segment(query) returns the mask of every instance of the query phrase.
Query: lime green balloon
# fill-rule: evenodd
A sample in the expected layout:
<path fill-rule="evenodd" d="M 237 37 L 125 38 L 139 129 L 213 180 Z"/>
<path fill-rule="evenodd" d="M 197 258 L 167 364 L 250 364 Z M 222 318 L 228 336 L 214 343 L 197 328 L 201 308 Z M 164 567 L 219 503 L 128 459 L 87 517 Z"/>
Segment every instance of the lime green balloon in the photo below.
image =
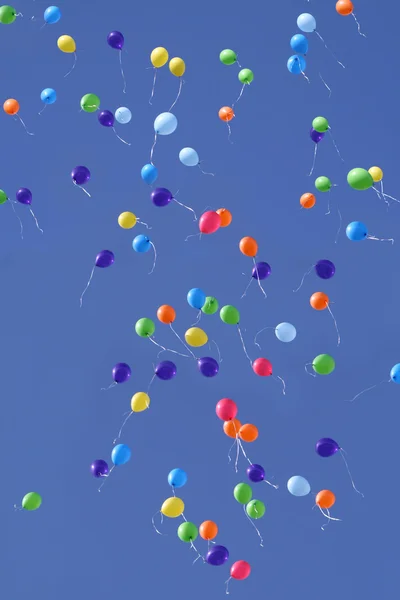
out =
<path fill-rule="evenodd" d="M 205 303 L 201 309 L 204 314 L 210 315 L 214 314 L 218 311 L 219 305 L 217 299 L 213 297 L 206 297 L 206 299 Z"/>
<path fill-rule="evenodd" d="M 355 168 L 350 171 L 347 176 L 347 180 L 350 187 L 356 190 L 361 191 L 367 190 L 373 186 L 374 182 L 372 175 L 366 170 L 362 168 Z"/>
<path fill-rule="evenodd" d="M 253 72 L 249 69 L 245 68 L 240 71 L 238 75 L 239 81 L 243 84 L 251 84 L 254 79 L 254 76 Z"/>
<path fill-rule="evenodd" d="M 13 23 L 16 19 L 17 15 L 16 10 L 12 7 L 8 5 L 5 5 L 0 7 L 0 23 L 5 24 L 9 24 Z"/>
<path fill-rule="evenodd" d="M 178 527 L 177 534 L 180 540 L 187 543 L 193 542 L 198 536 L 198 528 L 194 523 L 190 522 L 184 522 Z"/>
<path fill-rule="evenodd" d="M 90 93 L 83 96 L 80 102 L 80 105 L 83 111 L 90 113 L 96 112 L 99 108 L 100 104 L 100 99 L 97 95 Z"/>
<path fill-rule="evenodd" d="M 312 122 L 312 128 L 316 131 L 320 133 L 324 133 L 328 131 L 329 127 L 329 125 L 328 120 L 324 117 L 319 116 L 319 117 L 314 118 Z"/>
<path fill-rule="evenodd" d="M 240 315 L 239 311 L 233 306 L 231 305 L 227 305 L 223 307 L 222 307 L 220 311 L 220 317 L 223 322 L 227 324 L 233 325 L 237 325 L 239 323 L 240 319 Z"/>
<path fill-rule="evenodd" d="M 319 176 L 315 181 L 315 186 L 318 191 L 323 192 L 327 192 L 331 190 L 332 184 L 329 178 L 324 176 Z"/>
<path fill-rule="evenodd" d="M 313 363 L 312 361 L 312 366 L 315 372 L 320 375 L 328 375 L 334 371 L 335 367 L 335 361 L 331 355 L 325 354 L 321 354 L 314 358 Z"/>
<path fill-rule="evenodd" d="M 0 205 L 4 204 L 8 199 L 8 197 L 6 193 L 2 190 L 0 188 Z"/>
<path fill-rule="evenodd" d="M 141 318 L 136 322 L 135 327 L 136 334 L 143 338 L 152 336 L 154 334 L 155 330 L 155 324 L 151 319 L 147 318 Z"/>
<path fill-rule="evenodd" d="M 42 503 L 42 499 L 40 495 L 39 494 L 34 492 L 29 492 L 31 493 L 26 494 L 23 499 L 22 502 L 22 508 L 28 511 L 32 511 L 36 510 L 40 507 Z"/>
<path fill-rule="evenodd" d="M 262 517 L 265 513 L 266 508 L 264 503 L 262 501 L 254 499 L 248 503 L 246 507 L 246 511 L 249 517 L 253 519 L 258 519 Z"/>
<path fill-rule="evenodd" d="M 235 498 L 237 502 L 244 505 L 247 504 L 251 501 L 252 495 L 252 488 L 246 483 L 240 483 L 235 486 L 233 493 Z"/>
<path fill-rule="evenodd" d="M 234 51 L 229 49 L 222 50 L 219 57 L 221 62 L 225 65 L 229 66 L 233 64 L 237 61 L 237 55 Z"/>

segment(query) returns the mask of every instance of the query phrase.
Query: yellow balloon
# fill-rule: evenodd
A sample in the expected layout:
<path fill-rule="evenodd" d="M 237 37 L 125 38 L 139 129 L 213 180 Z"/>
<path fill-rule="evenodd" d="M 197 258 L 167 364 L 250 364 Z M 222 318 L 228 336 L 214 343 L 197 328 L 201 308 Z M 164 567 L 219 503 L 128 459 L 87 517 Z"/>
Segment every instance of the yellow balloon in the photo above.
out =
<path fill-rule="evenodd" d="M 368 172 L 369 172 L 372 177 L 374 182 L 380 182 L 383 178 L 383 172 L 381 168 L 374 166 L 375 167 L 371 167 Z"/>
<path fill-rule="evenodd" d="M 170 59 L 169 66 L 170 72 L 177 77 L 182 77 L 185 72 L 186 66 L 185 67 L 185 63 L 182 58 L 177 57 Z"/>
<path fill-rule="evenodd" d="M 185 509 L 184 503 L 180 498 L 176 497 L 171 497 L 166 499 L 162 505 L 160 512 L 167 517 L 172 518 L 176 518 L 180 516 L 184 511 L 184 507 Z"/>
<path fill-rule="evenodd" d="M 141 412 L 149 408 L 150 402 L 150 398 L 147 393 L 142 392 L 138 392 L 133 395 L 133 396 L 131 400 L 131 408 L 132 412 Z"/>
<path fill-rule="evenodd" d="M 121 213 L 118 218 L 118 223 L 121 228 L 126 229 L 130 229 L 132 228 L 136 225 L 137 221 L 137 217 L 131 212 L 128 211 Z"/>
<path fill-rule="evenodd" d="M 76 50 L 76 45 L 75 41 L 71 36 L 67 35 L 63 35 L 59 37 L 57 41 L 57 45 L 60 50 L 65 53 L 74 53 Z"/>
<path fill-rule="evenodd" d="M 164 66 L 167 62 L 169 57 L 168 51 L 165 48 L 161 47 L 156 47 L 151 53 L 150 58 L 152 65 L 156 68 L 160 68 Z"/>
<path fill-rule="evenodd" d="M 208 337 L 206 333 L 200 328 L 196 327 L 191 327 L 186 331 L 185 335 L 185 339 L 188 345 L 195 347 L 200 347 L 204 345 L 208 342 Z"/>

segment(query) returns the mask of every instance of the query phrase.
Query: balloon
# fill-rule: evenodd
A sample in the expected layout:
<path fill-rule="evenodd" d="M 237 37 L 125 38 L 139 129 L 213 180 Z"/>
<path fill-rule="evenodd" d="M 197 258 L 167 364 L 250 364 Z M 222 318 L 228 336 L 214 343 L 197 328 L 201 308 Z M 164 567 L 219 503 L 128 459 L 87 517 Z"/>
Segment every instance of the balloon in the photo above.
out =
<path fill-rule="evenodd" d="M 124 45 L 124 37 L 122 33 L 118 31 L 113 31 L 108 34 L 107 38 L 107 42 L 110 47 L 114 49 L 121 50 L 123 50 L 122 49 Z"/>
<path fill-rule="evenodd" d="M 233 109 L 230 107 L 225 106 L 220 109 L 218 114 L 220 119 L 221 120 L 228 123 L 232 120 L 235 116 Z"/>
<path fill-rule="evenodd" d="M 118 123 L 122 124 L 126 124 L 130 122 L 131 121 L 132 115 L 131 111 L 126 107 L 119 107 L 115 112 L 115 118 Z"/>
<path fill-rule="evenodd" d="M 218 527 L 216 523 L 212 521 L 208 520 L 202 523 L 199 528 L 199 533 L 201 538 L 208 541 L 215 539 L 218 533 Z"/>
<path fill-rule="evenodd" d="M 310 137 L 315 144 L 319 143 L 325 137 L 325 133 L 322 133 L 317 131 L 312 128 L 310 130 Z"/>
<path fill-rule="evenodd" d="M 188 292 L 187 297 L 187 301 L 189 305 L 193 308 L 200 310 L 204 306 L 206 299 L 205 293 L 200 289 L 198 288 L 193 288 Z"/>
<path fill-rule="evenodd" d="M 135 215 L 131 212 L 127 211 L 122 213 L 121 213 L 118 218 L 118 223 L 121 228 L 125 229 L 129 229 L 133 228 L 136 224 L 137 223 L 137 219 Z"/>
<path fill-rule="evenodd" d="M 113 127 L 114 125 L 115 120 L 114 116 L 112 112 L 108 110 L 104 110 L 98 113 L 98 120 L 101 125 L 105 127 Z"/>
<path fill-rule="evenodd" d="M 158 318 L 160 322 L 170 325 L 174 322 L 176 317 L 176 313 L 172 306 L 166 305 L 161 305 L 157 311 L 157 318 Z"/>
<path fill-rule="evenodd" d="M 272 365 L 268 359 L 262 358 L 257 358 L 252 364 L 253 371 L 254 371 L 256 375 L 263 376 L 263 377 L 272 375 Z"/>
<path fill-rule="evenodd" d="M 332 278 L 335 274 L 336 270 L 334 263 L 327 259 L 323 259 L 318 261 L 315 265 L 315 269 L 317 276 L 324 280 Z"/>
<path fill-rule="evenodd" d="M 54 24 L 58 22 L 61 18 L 61 12 L 59 8 L 55 6 L 49 6 L 44 12 L 44 21 L 48 24 Z"/>
<path fill-rule="evenodd" d="M 322 438 L 316 443 L 315 450 L 319 456 L 325 458 L 330 457 L 334 455 L 340 451 L 340 447 L 338 443 L 334 440 L 330 438 Z"/>
<path fill-rule="evenodd" d="M 216 232 L 220 228 L 221 224 L 221 217 L 217 212 L 213 211 L 207 211 L 202 214 L 199 220 L 199 229 L 201 233 L 207 234 L 211 234 Z"/>
<path fill-rule="evenodd" d="M 221 208 L 216 211 L 220 216 L 221 218 L 221 227 L 226 227 L 230 225 L 232 221 L 232 216 L 231 212 L 227 209 L 225 208 Z"/>
<path fill-rule="evenodd" d="M 143 392 L 137 392 L 132 396 L 131 401 L 131 408 L 132 412 L 142 412 L 150 407 L 150 398 L 147 393 Z"/>
<path fill-rule="evenodd" d="M 180 540 L 187 543 L 191 543 L 197 538 L 198 534 L 198 529 L 196 525 L 190 522 L 186 521 L 181 523 L 177 531 L 178 536 Z"/>
<path fill-rule="evenodd" d="M 6 100 L 3 105 L 3 109 L 5 113 L 12 116 L 17 114 L 19 112 L 20 106 L 17 100 L 11 98 L 7 100 Z"/>
<path fill-rule="evenodd" d="M 119 383 L 117 384 L 123 383 L 129 380 L 131 375 L 131 369 L 129 365 L 125 363 L 117 363 L 113 368 L 112 373 L 112 377 L 114 382 Z"/>
<path fill-rule="evenodd" d="M 312 308 L 319 311 L 324 310 L 328 307 L 329 303 L 329 297 L 325 294 L 321 292 L 315 292 L 310 298 L 310 304 Z"/>
<path fill-rule="evenodd" d="M 206 300 L 202 309 L 201 309 L 204 314 L 210 315 L 214 314 L 218 311 L 219 305 L 217 300 L 213 297 L 206 297 Z"/>
<path fill-rule="evenodd" d="M 229 552 L 227 548 L 223 546 L 219 545 L 215 545 L 207 552 L 206 559 L 207 563 L 213 566 L 220 566 L 224 564 L 228 560 L 229 556 Z"/>
<path fill-rule="evenodd" d="M 152 65 L 156 68 L 160 68 L 166 64 L 168 60 L 169 57 L 168 52 L 165 48 L 161 47 L 156 47 L 151 53 L 150 58 Z"/>
<path fill-rule="evenodd" d="M 173 379 L 176 375 L 177 369 L 176 365 L 171 361 L 162 361 L 155 367 L 155 373 L 158 378 L 165 381 Z"/>
<path fill-rule="evenodd" d="M 383 178 L 383 172 L 381 168 L 379 167 L 373 166 L 375 167 L 371 167 L 368 171 L 372 177 L 374 182 L 380 182 Z"/>
<path fill-rule="evenodd" d="M 83 111 L 90 113 L 96 112 L 99 108 L 100 104 L 100 99 L 97 95 L 90 93 L 89 94 L 85 94 L 82 98 L 80 102 L 80 105 Z"/>
<path fill-rule="evenodd" d="M 180 488 L 184 486 L 187 482 L 188 477 L 187 476 L 186 472 L 179 468 L 174 469 L 169 472 L 168 476 L 168 482 L 171 487 L 176 488 Z"/>
<path fill-rule="evenodd" d="M 131 450 L 127 445 L 123 444 L 119 444 L 114 447 L 112 451 L 111 456 L 112 461 L 115 466 L 119 466 L 125 464 L 130 460 L 131 456 Z"/>
<path fill-rule="evenodd" d="M 91 175 L 90 171 L 87 167 L 83 166 L 77 166 L 72 170 L 71 175 L 72 181 L 77 185 L 81 186 L 87 183 L 90 179 Z"/>
<path fill-rule="evenodd" d="M 249 563 L 243 560 L 239 560 L 234 563 L 231 567 L 230 571 L 230 575 L 232 579 L 241 580 L 248 578 L 251 573 L 251 567 Z"/>
<path fill-rule="evenodd" d="M 336 500 L 335 496 L 332 491 L 326 490 L 322 490 L 317 494 L 315 502 L 317 506 L 318 506 L 322 509 L 329 509 L 334 505 Z"/>
<path fill-rule="evenodd" d="M 256 464 L 250 464 L 246 471 L 248 477 L 251 482 L 256 483 L 261 482 L 265 480 L 265 472 L 264 468 L 260 465 Z"/>
<path fill-rule="evenodd" d="M 258 437 L 259 434 L 258 429 L 255 425 L 249 424 L 245 424 L 240 427 L 238 434 L 241 440 L 242 440 L 249 443 L 255 441 Z"/>
<path fill-rule="evenodd" d="M 8 197 L 6 193 L 2 190 L 0 190 L 0 205 L 3 205 L 8 199 Z"/>
<path fill-rule="evenodd" d="M 297 25 L 302 32 L 309 33 L 314 32 L 316 29 L 316 21 L 314 17 L 310 14 L 308 13 L 304 13 L 299 15 L 297 19 Z"/>
<path fill-rule="evenodd" d="M 340 16 L 347 16 L 353 13 L 354 7 L 354 6 L 351 0 L 338 0 L 336 3 L 336 10 Z"/>
<path fill-rule="evenodd" d="M 141 318 L 136 322 L 135 326 L 135 330 L 137 334 L 141 337 L 149 337 L 153 335 L 155 331 L 155 325 L 153 321 L 151 319 L 147 318 Z"/>
<path fill-rule="evenodd" d="M 288 491 L 294 496 L 298 497 L 302 497 L 307 495 L 310 493 L 311 489 L 309 482 L 305 478 L 301 476 L 293 476 L 288 480 L 287 485 Z"/>
<path fill-rule="evenodd" d="M 176 518 L 180 516 L 184 511 L 185 506 L 183 501 L 179 498 L 174 496 L 169 498 L 165 500 L 161 507 L 160 512 L 165 516 L 169 518 Z"/>
<path fill-rule="evenodd" d="M 50 88 L 46 88 L 41 92 L 40 97 L 43 103 L 49 105 L 55 103 L 57 98 L 56 92 L 54 89 Z"/>
<path fill-rule="evenodd" d="M 236 403 L 232 400 L 228 398 L 223 398 L 217 403 L 216 408 L 216 413 L 218 417 L 225 422 L 230 421 L 236 417 L 238 410 Z"/>
<path fill-rule="evenodd" d="M 246 256 L 251 257 L 255 257 L 258 251 L 258 245 L 255 239 L 251 237 L 245 237 L 240 240 L 239 244 L 239 248 L 242 253 Z"/>
<path fill-rule="evenodd" d="M 113 252 L 108 250 L 102 250 L 96 257 L 95 262 L 95 266 L 101 268 L 106 268 L 110 266 L 114 263 L 115 259 Z"/>
<path fill-rule="evenodd" d="M 394 365 L 391 370 L 390 373 L 390 377 L 392 382 L 397 383 L 397 384 L 400 383 L 400 363 Z"/>
<path fill-rule="evenodd" d="M 97 459 L 92 463 L 90 467 L 92 475 L 97 478 L 103 477 L 107 475 L 109 472 L 109 468 L 107 462 L 101 459 Z"/>
<path fill-rule="evenodd" d="M 194 149 L 189 147 L 184 147 L 179 153 L 179 159 L 183 165 L 190 167 L 196 166 L 199 165 L 200 160 L 199 157 L 198 153 Z"/>
<path fill-rule="evenodd" d="M 329 129 L 329 124 L 328 120 L 324 117 L 319 116 L 319 117 L 314 118 L 312 122 L 312 128 L 319 133 L 326 133 Z"/>
<path fill-rule="evenodd" d="M 32 203 L 32 192 L 27 188 L 20 188 L 16 193 L 16 200 L 20 203 L 26 205 L 31 205 Z"/>
<path fill-rule="evenodd" d="M 177 119 L 172 113 L 168 112 L 160 113 L 156 118 L 154 122 L 154 130 L 156 134 L 161 135 L 169 135 L 173 133 L 176 129 L 178 124 Z"/>
<path fill-rule="evenodd" d="M 300 55 L 293 55 L 288 59 L 287 63 L 287 67 L 290 73 L 298 75 L 302 73 L 306 70 L 306 65 L 307 67 L 306 61 L 304 57 Z"/>
<path fill-rule="evenodd" d="M 240 483 L 235 486 L 235 487 L 233 492 L 235 500 L 239 503 L 243 505 L 247 504 L 251 501 L 252 495 L 252 489 L 248 484 L 244 483 Z"/>
<path fill-rule="evenodd" d="M 134 238 L 132 242 L 132 246 L 133 250 L 139 253 L 144 253 L 148 252 L 151 248 L 151 243 L 150 239 L 146 236 L 142 234 L 140 234 Z"/>
<path fill-rule="evenodd" d="M 328 375 L 334 371 L 335 367 L 335 360 L 330 355 L 326 354 L 321 354 L 314 358 L 312 365 L 313 368 L 316 373 L 322 375 Z"/>
<path fill-rule="evenodd" d="M 5 5 L 0 7 L 0 23 L 5 24 L 11 24 L 16 20 L 17 14 L 14 8 L 8 5 Z"/>
<path fill-rule="evenodd" d="M 194 347 L 200 347 L 205 345 L 208 341 L 208 337 L 206 333 L 200 328 L 196 327 L 190 327 L 185 333 L 185 340 L 188 345 Z"/>
<path fill-rule="evenodd" d="M 32 511 L 36 510 L 40 507 L 42 503 L 42 499 L 40 495 L 38 493 L 34 492 L 30 492 L 23 497 L 22 504 L 22 508 L 28 511 Z"/>
<path fill-rule="evenodd" d="M 246 506 L 246 511 L 249 517 L 253 519 L 257 519 L 262 518 L 265 513 L 266 508 L 264 503 L 262 501 L 254 499 L 249 502 Z"/>
<path fill-rule="evenodd" d="M 149 164 L 144 165 L 141 170 L 141 177 L 144 182 L 150 185 L 151 185 L 157 180 L 158 176 L 158 169 L 153 165 L 149 163 Z"/>
<path fill-rule="evenodd" d="M 372 175 L 369 172 L 362 168 L 355 168 L 350 171 L 347 176 L 347 180 L 350 187 L 358 191 L 363 191 L 368 189 L 373 186 L 374 182 Z"/>
<path fill-rule="evenodd" d="M 238 75 L 239 80 L 243 85 L 247 85 L 251 84 L 254 79 L 254 74 L 250 69 L 244 68 L 246 69 L 241 69 Z"/>
<path fill-rule="evenodd" d="M 234 325 L 240 324 L 239 323 L 240 319 L 240 315 L 239 311 L 233 306 L 231 305 L 227 305 L 223 307 L 222 307 L 220 311 L 220 317 L 223 322 L 227 324 Z"/>
<path fill-rule="evenodd" d="M 271 268 L 269 264 L 265 262 L 257 262 L 253 268 L 252 271 L 252 277 L 257 280 L 264 280 L 267 278 L 271 275 Z"/>
<path fill-rule="evenodd" d="M 314 207 L 316 200 L 315 195 L 311 193 L 306 193 L 301 196 L 300 201 L 301 206 L 306 209 L 310 209 Z"/>
<path fill-rule="evenodd" d="M 224 422 L 223 429 L 224 432 L 227 436 L 233 438 L 231 439 L 235 439 L 238 437 L 238 433 L 240 429 L 242 424 L 241 423 L 238 419 L 234 418 L 232 419 Z"/>
<path fill-rule="evenodd" d="M 169 66 L 170 71 L 174 76 L 178 77 L 182 77 L 185 72 L 186 68 L 185 63 L 181 58 L 177 57 L 170 59 Z"/>
<path fill-rule="evenodd" d="M 309 46 L 308 41 L 308 40 L 304 35 L 300 34 L 296 34 L 291 38 L 290 43 L 290 45 L 293 51 L 298 54 L 307 54 Z"/>
<path fill-rule="evenodd" d="M 75 41 L 71 36 L 67 35 L 63 35 L 58 38 L 57 43 L 58 48 L 64 53 L 72 53 L 76 52 L 76 45 Z"/>
<path fill-rule="evenodd" d="M 151 197 L 152 201 L 155 206 L 160 207 L 164 207 L 168 205 L 173 199 L 173 197 L 171 193 L 168 189 L 164 188 L 157 188 L 151 192 Z"/>
<path fill-rule="evenodd" d="M 284 322 L 278 324 L 275 330 L 275 334 L 279 341 L 287 343 L 293 341 L 296 337 L 297 334 L 296 329 L 292 324 Z"/>
<path fill-rule="evenodd" d="M 350 241 L 359 241 L 363 240 L 367 238 L 368 232 L 366 225 L 363 222 L 355 221 L 348 224 L 346 228 L 346 235 Z"/>
<path fill-rule="evenodd" d="M 209 378 L 217 375 L 219 371 L 219 364 L 214 358 L 210 357 L 204 357 L 197 360 L 199 372 L 204 376 Z"/>
<path fill-rule="evenodd" d="M 234 51 L 229 49 L 222 50 L 219 56 L 221 63 L 227 66 L 229 66 L 233 64 L 237 61 L 237 55 Z"/>
<path fill-rule="evenodd" d="M 318 191 L 323 192 L 327 192 L 331 190 L 332 186 L 332 184 L 329 178 L 325 176 L 319 176 L 315 181 L 315 186 Z"/>

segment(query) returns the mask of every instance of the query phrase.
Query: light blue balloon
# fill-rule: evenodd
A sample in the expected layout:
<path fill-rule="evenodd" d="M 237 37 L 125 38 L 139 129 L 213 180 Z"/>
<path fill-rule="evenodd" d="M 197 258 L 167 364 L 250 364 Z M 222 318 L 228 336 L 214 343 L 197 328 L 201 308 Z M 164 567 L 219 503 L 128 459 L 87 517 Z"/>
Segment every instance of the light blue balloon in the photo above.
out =
<path fill-rule="evenodd" d="M 390 374 L 391 381 L 395 383 L 400 384 L 400 363 L 398 363 L 392 367 Z"/>
<path fill-rule="evenodd" d="M 131 450 L 127 445 L 123 444 L 117 444 L 113 449 L 111 455 L 111 460 L 115 466 L 119 466 L 125 464 L 130 460 L 131 456 Z"/>
<path fill-rule="evenodd" d="M 54 89 L 50 88 L 46 88 L 41 92 L 40 97 L 43 103 L 49 105 L 55 103 L 57 98 L 56 92 Z"/>
<path fill-rule="evenodd" d="M 301 31 L 305 32 L 306 33 L 311 33 L 315 31 L 316 29 L 316 20 L 311 14 L 307 13 L 303 13 L 298 17 L 297 21 L 297 25 Z"/>
<path fill-rule="evenodd" d="M 149 238 L 147 236 L 140 234 L 134 238 L 132 242 L 132 249 L 139 253 L 145 253 L 149 251 L 151 247 L 151 242 Z"/>
<path fill-rule="evenodd" d="M 178 468 L 171 470 L 171 471 L 168 476 L 168 482 L 171 487 L 176 488 L 180 488 L 184 486 L 187 482 L 188 477 L 187 476 L 186 472 L 179 468 Z"/>
<path fill-rule="evenodd" d="M 300 476 L 293 476 L 288 480 L 287 485 L 288 490 L 293 496 L 300 497 L 305 496 L 309 494 L 311 490 L 310 484 L 304 477 Z"/>
<path fill-rule="evenodd" d="M 130 122 L 131 121 L 132 115 L 131 111 L 126 107 L 119 107 L 115 112 L 115 118 L 118 123 L 122 124 L 126 124 Z"/>
<path fill-rule="evenodd" d="M 179 153 L 179 158 L 182 164 L 189 167 L 196 166 L 198 165 L 200 161 L 198 153 L 193 148 L 187 147 L 182 149 Z"/>
<path fill-rule="evenodd" d="M 157 135 L 169 135 L 173 133 L 176 129 L 178 124 L 177 119 L 172 113 L 168 112 L 164 112 L 157 116 L 154 122 L 154 129 Z"/>
<path fill-rule="evenodd" d="M 141 176 L 143 180 L 144 181 L 148 184 L 151 185 L 157 180 L 158 176 L 158 170 L 154 165 L 149 163 L 149 164 L 144 165 L 142 169 L 141 170 Z"/>
<path fill-rule="evenodd" d="M 309 47 L 308 40 L 304 35 L 300 34 L 296 34 L 291 38 L 290 43 L 290 45 L 292 49 L 295 53 L 302 54 L 307 54 Z"/>
<path fill-rule="evenodd" d="M 290 342 L 295 339 L 297 334 L 296 329 L 292 324 L 285 322 L 281 322 L 283 323 L 278 324 L 275 330 L 276 337 L 282 342 Z"/>
<path fill-rule="evenodd" d="M 44 12 L 44 21 L 48 24 L 54 24 L 58 22 L 61 18 L 61 12 L 59 8 L 55 6 L 49 6 Z"/>
<path fill-rule="evenodd" d="M 306 62 L 303 56 L 299 55 L 293 55 L 288 59 L 287 63 L 287 67 L 290 73 L 295 74 L 300 74 L 305 71 L 306 67 Z"/>
<path fill-rule="evenodd" d="M 188 292 L 187 297 L 188 304 L 192 307 L 196 309 L 201 310 L 204 305 L 206 301 L 206 296 L 204 292 L 200 289 L 198 288 L 193 288 Z"/>
<path fill-rule="evenodd" d="M 366 225 L 363 222 L 355 221 L 348 224 L 346 228 L 346 235 L 350 241 L 361 241 L 367 238 L 368 232 Z"/>

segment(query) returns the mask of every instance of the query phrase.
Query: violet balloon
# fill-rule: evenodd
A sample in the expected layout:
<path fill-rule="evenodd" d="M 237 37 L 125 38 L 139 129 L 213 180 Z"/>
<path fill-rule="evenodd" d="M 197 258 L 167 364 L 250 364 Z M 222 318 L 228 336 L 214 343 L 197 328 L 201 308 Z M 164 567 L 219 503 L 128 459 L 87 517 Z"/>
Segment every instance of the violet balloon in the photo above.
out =
<path fill-rule="evenodd" d="M 229 558 L 229 552 L 227 548 L 223 546 L 219 545 L 214 545 L 207 553 L 206 558 L 206 562 L 213 566 L 220 566 L 226 563 Z"/>
<path fill-rule="evenodd" d="M 252 464 L 248 467 L 246 472 L 249 480 L 254 483 L 265 481 L 265 471 L 263 467 L 261 465 L 257 464 Z"/>
<path fill-rule="evenodd" d="M 219 371 L 219 364 L 214 358 L 210 357 L 204 357 L 197 360 L 198 368 L 202 375 L 206 377 L 213 377 L 217 375 Z"/>
<path fill-rule="evenodd" d="M 107 110 L 104 110 L 98 113 L 98 119 L 101 125 L 105 127 L 113 127 L 114 125 L 115 119 L 114 115 L 111 111 Z"/>
<path fill-rule="evenodd" d="M 315 269 L 317 276 L 321 278 L 326 280 L 332 278 L 335 274 L 336 270 L 335 266 L 333 262 L 327 259 L 320 259 L 315 265 Z"/>
<path fill-rule="evenodd" d="M 330 438 L 321 438 L 316 444 L 315 448 L 318 455 L 325 458 L 330 457 L 340 451 L 340 447 L 336 441 Z"/>
<path fill-rule="evenodd" d="M 103 477 L 107 475 L 109 472 L 109 468 L 107 462 L 101 459 L 98 459 L 93 462 L 90 467 L 92 475 L 97 478 Z"/>
<path fill-rule="evenodd" d="M 160 207 L 164 207 L 168 205 L 173 199 L 173 195 L 168 189 L 164 188 L 157 188 L 152 191 L 151 196 L 152 201 L 155 206 Z"/>
<path fill-rule="evenodd" d="M 73 169 L 71 173 L 71 177 L 73 181 L 76 185 L 82 186 L 90 180 L 91 174 L 88 168 L 84 166 L 78 166 Z"/>
<path fill-rule="evenodd" d="M 31 191 L 27 188 L 20 188 L 16 193 L 16 200 L 20 203 L 26 205 L 31 205 L 32 203 L 32 195 Z"/>
<path fill-rule="evenodd" d="M 117 363 L 113 368 L 112 373 L 112 377 L 114 381 L 114 382 L 119 383 L 117 384 L 123 383 L 129 380 L 131 375 L 131 369 L 129 365 L 125 363 Z"/>
<path fill-rule="evenodd" d="M 113 31 L 108 34 L 107 38 L 107 42 L 110 47 L 114 49 L 121 50 L 123 50 L 122 49 L 124 45 L 124 37 L 122 33 L 118 31 Z"/>
<path fill-rule="evenodd" d="M 155 371 L 155 375 L 160 379 L 165 381 L 170 380 L 175 377 L 177 372 L 177 368 L 175 364 L 171 361 L 162 361 L 156 366 Z"/>
<path fill-rule="evenodd" d="M 265 262 L 257 262 L 253 268 L 252 273 L 252 277 L 257 280 L 263 280 L 267 278 L 271 275 L 271 268 L 269 264 Z"/>
<path fill-rule="evenodd" d="M 115 259 L 113 252 L 108 250 L 103 250 L 96 256 L 95 265 L 97 267 L 102 268 L 106 268 L 110 266 L 114 263 Z"/>
<path fill-rule="evenodd" d="M 317 144 L 325 137 L 325 133 L 323 132 L 319 132 L 311 128 L 310 131 L 310 137 L 313 142 Z"/>

